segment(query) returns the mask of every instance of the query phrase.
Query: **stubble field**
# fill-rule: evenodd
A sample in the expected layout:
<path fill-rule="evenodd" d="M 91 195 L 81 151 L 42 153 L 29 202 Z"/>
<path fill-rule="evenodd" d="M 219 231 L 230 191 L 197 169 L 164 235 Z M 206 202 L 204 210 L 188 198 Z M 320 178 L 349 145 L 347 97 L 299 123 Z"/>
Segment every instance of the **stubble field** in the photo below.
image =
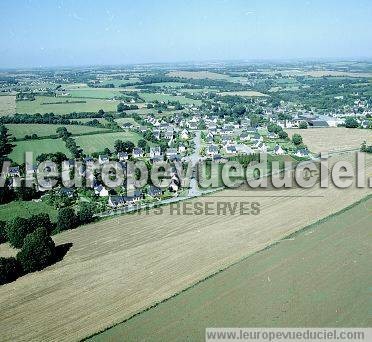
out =
<path fill-rule="evenodd" d="M 286 131 L 290 137 L 297 133 L 303 137 L 304 144 L 308 146 L 309 150 L 315 153 L 346 150 L 359 149 L 364 140 L 370 145 L 372 144 L 372 130 L 364 129 L 354 129 L 342 127 L 338 127 L 336 128 L 320 128 L 298 129 L 287 129 Z"/>
<path fill-rule="evenodd" d="M 151 212 L 147 215 L 132 215 L 119 217 L 65 232 L 54 237 L 56 244 L 74 243 L 62 261 L 37 273 L 30 274 L 0 288 L 0 325 L 3 341 L 32 340 L 78 340 L 120 322 L 158 302 L 168 298 L 214 273 L 270 245 L 303 227 L 338 211 L 362 198 L 371 191 L 367 188 L 351 188 L 343 190 L 332 187 L 323 190 L 316 186 L 310 189 L 264 190 L 256 191 L 228 190 L 190 201 L 204 203 L 254 201 L 260 202 L 261 215 L 176 215 L 171 213 L 167 205 L 162 215 Z M 371 174 L 372 158 L 368 156 L 366 176 Z M 347 160 L 353 161 L 355 157 L 350 155 Z M 339 159 L 334 156 L 333 163 Z"/>
<path fill-rule="evenodd" d="M 0 95 L 0 116 L 10 115 L 15 113 L 16 109 L 15 95 Z"/>
<path fill-rule="evenodd" d="M 182 340 L 203 341 L 206 327 L 268 327 L 304 327 L 308 326 L 325 327 L 368 327 L 371 322 L 368 315 L 369 307 L 370 285 L 369 264 L 372 257 L 372 237 L 370 233 L 370 223 L 372 207 L 372 197 L 318 224 L 310 226 L 302 231 L 261 252 L 255 254 L 163 303 L 92 338 L 93 341 L 171 341 Z"/>

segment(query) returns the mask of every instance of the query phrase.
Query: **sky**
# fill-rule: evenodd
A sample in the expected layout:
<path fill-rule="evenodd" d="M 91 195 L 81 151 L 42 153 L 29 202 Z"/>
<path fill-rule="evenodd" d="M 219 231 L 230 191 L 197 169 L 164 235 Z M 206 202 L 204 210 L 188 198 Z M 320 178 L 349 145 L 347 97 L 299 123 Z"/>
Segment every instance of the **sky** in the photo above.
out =
<path fill-rule="evenodd" d="M 353 59 L 372 57 L 372 1 L 368 0 L 213 0 L 89 0 L 0 0 L 0 68 L 99 65 L 182 62 L 219 60 L 296 59 L 330 58 Z"/>

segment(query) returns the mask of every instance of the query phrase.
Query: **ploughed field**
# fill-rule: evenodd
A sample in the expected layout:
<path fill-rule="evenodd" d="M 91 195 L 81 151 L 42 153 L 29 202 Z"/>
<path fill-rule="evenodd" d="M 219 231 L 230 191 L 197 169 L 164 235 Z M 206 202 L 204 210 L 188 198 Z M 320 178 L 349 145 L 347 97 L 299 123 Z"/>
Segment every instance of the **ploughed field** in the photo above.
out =
<path fill-rule="evenodd" d="M 372 257 L 372 238 L 370 230 L 372 209 L 372 197 L 343 212 L 335 215 L 318 224 L 313 225 L 267 249 L 253 255 L 161 304 L 93 337 L 92 341 L 173 341 L 180 340 L 203 341 L 206 327 L 289 327 L 315 326 L 320 327 L 370 327 L 369 311 L 370 307 L 370 261 Z"/>
<path fill-rule="evenodd" d="M 0 287 L 0 321 L 1 337 L 2 341 L 33 340 L 50 340 L 67 341 L 80 339 L 120 322 L 158 302 L 168 298 L 214 273 L 270 245 L 303 227 L 336 212 L 366 196 L 371 190 L 367 188 L 351 188 L 343 190 L 333 187 L 323 189 L 316 186 L 310 189 L 262 190 L 258 191 L 238 190 L 226 190 L 207 196 L 188 201 L 192 205 L 198 202 L 215 207 L 217 202 L 260 202 L 260 215 L 239 215 L 239 213 L 222 215 L 190 215 L 170 213 L 169 205 L 163 207 L 164 213 L 158 216 L 156 211 L 118 217 L 64 232 L 53 237 L 57 244 L 74 243 L 62 261 L 39 272 L 27 275 L 14 282 Z M 372 156 L 367 159 L 367 177 L 372 171 Z M 355 156 L 344 153 L 344 158 L 354 162 Z M 347 243 L 340 243 L 339 248 L 347 247 Z M 340 158 L 335 156 L 333 162 Z"/>

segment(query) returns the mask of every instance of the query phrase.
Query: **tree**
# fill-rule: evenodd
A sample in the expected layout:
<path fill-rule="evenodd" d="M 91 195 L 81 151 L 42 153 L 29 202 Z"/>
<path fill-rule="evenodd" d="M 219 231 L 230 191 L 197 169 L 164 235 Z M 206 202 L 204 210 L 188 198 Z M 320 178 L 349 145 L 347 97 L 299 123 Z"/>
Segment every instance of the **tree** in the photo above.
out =
<path fill-rule="evenodd" d="M 294 134 L 292 137 L 292 141 L 295 145 L 299 145 L 302 144 L 303 140 L 301 135 L 297 134 Z"/>
<path fill-rule="evenodd" d="M 25 238 L 28 234 L 32 233 L 32 227 L 29 226 L 28 221 L 27 219 L 19 217 L 17 217 L 8 223 L 6 227 L 6 231 L 8 239 L 11 245 L 16 248 L 21 248 L 23 244 Z"/>
<path fill-rule="evenodd" d="M 23 246 L 21 250 L 17 255 L 17 259 L 19 262 L 24 272 L 27 273 L 40 270 L 53 263 L 56 259 L 56 252 L 55 245 L 52 239 L 48 234 L 45 228 L 38 228 L 36 231 L 30 234 L 25 238 Z"/>
<path fill-rule="evenodd" d="M 117 110 L 118 112 L 122 112 L 125 111 L 125 110 L 127 106 L 123 103 L 119 103 L 117 106 Z"/>
<path fill-rule="evenodd" d="M 347 117 L 345 120 L 345 126 L 348 128 L 357 128 L 359 125 L 357 120 L 353 117 Z"/>
<path fill-rule="evenodd" d="M 6 222 L 4 221 L 0 221 L 0 243 L 6 242 L 8 240 L 6 230 Z"/>
<path fill-rule="evenodd" d="M 282 130 L 283 131 L 279 131 L 278 134 L 279 138 L 282 139 L 287 139 L 288 137 L 288 136 L 287 132 L 286 132 Z"/>
<path fill-rule="evenodd" d="M 84 203 L 80 205 L 77 215 L 78 222 L 82 224 L 85 224 L 93 221 L 94 209 L 94 205 L 93 205 L 90 203 Z"/>
<path fill-rule="evenodd" d="M 299 128 L 302 129 L 307 129 L 308 127 L 308 125 L 306 121 L 301 121 L 299 125 Z"/>
<path fill-rule="evenodd" d="M 8 258 L 2 257 L 0 257 L 0 285 L 11 282 L 17 279 L 21 272 L 20 267 L 20 265 L 17 260 L 13 257 Z"/>
<path fill-rule="evenodd" d="M 132 153 L 133 149 L 135 146 L 133 142 L 129 141 L 125 141 L 123 144 L 123 148 L 124 148 L 123 152 Z"/>
<path fill-rule="evenodd" d="M 141 149 L 146 150 L 147 145 L 147 141 L 143 139 L 140 139 L 138 142 L 138 147 L 143 148 Z"/>
<path fill-rule="evenodd" d="M 118 153 L 124 151 L 125 146 L 124 145 L 123 141 L 121 140 L 116 140 L 114 146 L 116 153 Z"/>
<path fill-rule="evenodd" d="M 57 230 L 58 232 L 66 230 L 75 228 L 77 224 L 77 219 L 75 213 L 75 211 L 70 207 L 65 207 L 67 208 L 63 208 L 59 209 L 57 217 Z"/>
<path fill-rule="evenodd" d="M 33 215 L 28 219 L 29 223 L 29 227 L 30 226 L 32 231 L 35 231 L 37 228 L 42 227 L 46 229 L 49 234 L 51 233 L 53 224 L 52 223 L 48 214 L 46 213 L 40 213 L 38 214 Z"/>

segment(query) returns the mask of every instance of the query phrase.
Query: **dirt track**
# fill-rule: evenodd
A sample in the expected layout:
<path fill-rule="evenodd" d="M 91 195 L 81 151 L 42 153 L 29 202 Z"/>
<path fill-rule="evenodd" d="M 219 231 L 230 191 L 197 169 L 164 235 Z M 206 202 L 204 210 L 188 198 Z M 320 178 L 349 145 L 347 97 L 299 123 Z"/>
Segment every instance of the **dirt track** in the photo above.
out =
<path fill-rule="evenodd" d="M 363 197 L 370 192 L 369 188 L 341 190 L 335 188 L 323 189 L 315 188 L 306 190 L 298 188 L 286 190 L 250 192 L 235 190 L 224 191 L 215 195 L 194 200 L 204 202 L 229 201 L 258 201 L 261 205 L 261 215 L 231 215 L 219 216 L 170 215 L 168 207 L 164 207 L 164 214 L 158 215 L 125 216 L 65 232 L 54 238 L 57 244 L 72 242 L 73 246 L 62 261 L 40 272 L 27 275 L 12 283 L 0 287 L 0 327 L 2 340 L 46 340 L 65 341 L 78 340 L 123 320 L 145 308 L 172 295 L 224 267 L 280 239 L 284 236 L 341 209 Z M 368 172 L 371 173 L 372 158 L 368 157 Z M 254 195 L 259 197 L 246 197 Z"/>

